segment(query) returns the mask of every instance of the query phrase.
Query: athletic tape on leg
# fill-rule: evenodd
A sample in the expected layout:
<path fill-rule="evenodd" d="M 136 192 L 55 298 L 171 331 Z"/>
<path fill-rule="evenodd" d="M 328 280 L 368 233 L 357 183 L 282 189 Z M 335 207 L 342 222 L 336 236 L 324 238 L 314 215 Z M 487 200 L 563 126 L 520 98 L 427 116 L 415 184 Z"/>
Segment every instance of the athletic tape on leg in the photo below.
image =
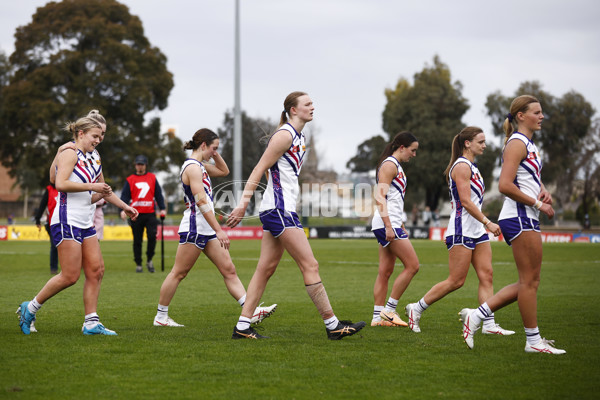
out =
<path fill-rule="evenodd" d="M 322 282 L 319 282 L 314 284 L 309 285 L 305 285 L 307 292 L 323 319 L 331 317 L 333 313 L 326 291 Z"/>

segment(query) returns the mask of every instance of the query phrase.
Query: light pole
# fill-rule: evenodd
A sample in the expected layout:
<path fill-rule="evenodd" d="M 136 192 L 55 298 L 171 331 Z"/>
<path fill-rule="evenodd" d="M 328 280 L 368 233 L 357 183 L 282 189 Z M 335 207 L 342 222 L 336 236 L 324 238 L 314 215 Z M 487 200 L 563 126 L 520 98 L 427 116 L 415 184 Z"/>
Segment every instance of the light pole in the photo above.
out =
<path fill-rule="evenodd" d="M 235 65 L 234 110 L 234 121 L 233 144 L 233 179 L 234 183 L 233 187 L 234 191 L 234 197 L 238 203 L 241 198 L 242 159 L 241 150 L 242 149 L 241 124 L 240 88 L 240 43 L 239 20 L 239 0 L 235 0 L 235 59 L 234 63 Z"/>

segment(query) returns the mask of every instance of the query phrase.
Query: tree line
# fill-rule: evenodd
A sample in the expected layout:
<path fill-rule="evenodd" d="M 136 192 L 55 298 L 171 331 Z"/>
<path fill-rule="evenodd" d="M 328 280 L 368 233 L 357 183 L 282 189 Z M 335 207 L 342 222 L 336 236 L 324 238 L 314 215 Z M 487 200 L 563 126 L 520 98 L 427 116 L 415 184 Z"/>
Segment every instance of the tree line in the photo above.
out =
<path fill-rule="evenodd" d="M 387 102 L 382 115 L 382 125 L 385 135 L 376 135 L 367 139 L 358 146 L 357 153 L 347 162 L 347 167 L 356 172 L 367 171 L 376 168 L 376 162 L 386 143 L 400 130 L 411 130 L 418 138 L 420 143 L 418 156 L 403 167 L 409 179 L 410 189 L 407 193 L 406 203 L 410 206 L 423 202 L 433 210 L 437 208 L 440 200 L 448 198 L 446 181 L 443 172 L 449 161 L 451 140 L 466 124 L 461 120 L 469 107 L 467 100 L 462 96 L 462 86 L 459 81 L 452 82 L 449 68 L 435 55 L 432 65 L 426 65 L 423 70 L 414 75 L 412 85 L 406 78 L 401 78 L 393 89 L 385 89 Z M 504 138 L 502 126 L 513 98 L 523 94 L 529 94 L 538 98 L 541 102 L 545 118 L 540 133 L 534 138 L 541 149 L 544 181 L 552 192 L 559 210 L 581 197 L 580 215 L 585 215 L 593 210 L 598 213 L 597 203 L 600 198 L 600 160 L 598 156 L 600 148 L 600 120 L 594 118 L 595 110 L 581 94 L 573 90 L 558 98 L 544 90 L 539 82 L 522 82 L 513 95 L 504 95 L 499 91 L 489 94 L 486 101 L 487 114 L 492 120 L 493 132 L 488 132 L 488 146 L 484 154 L 477 159 L 478 166 L 485 178 L 486 187 L 490 187 L 494 168 L 500 165 L 501 148 L 492 144 L 490 134 Z"/>

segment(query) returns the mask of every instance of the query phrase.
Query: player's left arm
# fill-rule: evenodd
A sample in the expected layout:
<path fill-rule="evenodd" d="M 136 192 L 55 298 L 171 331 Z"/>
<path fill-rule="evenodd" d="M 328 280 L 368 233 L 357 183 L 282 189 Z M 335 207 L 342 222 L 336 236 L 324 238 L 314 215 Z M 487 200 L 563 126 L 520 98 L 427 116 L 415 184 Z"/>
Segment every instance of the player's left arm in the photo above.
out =
<path fill-rule="evenodd" d="M 210 177 L 221 177 L 229 175 L 229 169 L 226 163 L 219 153 L 215 153 L 213 157 L 214 164 L 207 162 L 202 162 L 202 163 Z"/>
<path fill-rule="evenodd" d="M 164 219 L 166 215 L 166 208 L 163 194 L 162 189 L 158 181 L 155 176 L 155 192 L 154 197 L 158 206 L 160 211 L 160 215 L 161 219 Z"/>
<path fill-rule="evenodd" d="M 542 182 L 541 186 L 541 190 L 539 195 L 538 196 L 538 200 L 541 200 L 543 203 L 551 205 L 553 204 L 553 200 L 551 195 L 549 191 L 546 189 L 544 184 Z"/>

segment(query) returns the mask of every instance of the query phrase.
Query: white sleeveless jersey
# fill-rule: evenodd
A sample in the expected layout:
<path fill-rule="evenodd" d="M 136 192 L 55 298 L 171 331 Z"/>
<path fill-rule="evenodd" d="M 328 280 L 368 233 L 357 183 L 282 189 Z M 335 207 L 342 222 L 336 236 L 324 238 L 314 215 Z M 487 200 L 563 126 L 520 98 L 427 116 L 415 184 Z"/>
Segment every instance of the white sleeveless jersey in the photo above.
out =
<path fill-rule="evenodd" d="M 202 169 L 203 183 L 204 190 L 209 204 L 214 213 L 212 186 L 210 178 L 204 166 L 198 161 L 194 159 L 187 159 L 181 167 L 180 178 L 184 194 L 184 199 L 186 207 L 179 228 L 179 233 L 187 232 L 205 235 L 213 235 L 216 233 L 208 223 L 204 217 L 195 201 L 191 186 L 183 183 L 182 176 L 185 170 L 189 165 L 196 164 Z"/>
<path fill-rule="evenodd" d="M 525 144 L 527 151 L 527 156 L 519 164 L 514 182 L 523 193 L 536 199 L 541 191 L 541 177 L 542 161 L 537 148 L 535 144 L 520 132 L 515 132 L 510 137 L 507 143 L 513 140 L 520 140 Z M 539 211 L 535 207 L 516 202 L 506 196 L 499 216 L 499 220 L 517 217 L 524 217 L 538 220 L 539 216 Z"/>
<path fill-rule="evenodd" d="M 385 162 L 393 162 L 397 169 L 397 174 L 392 181 L 386 196 L 387 208 L 389 218 L 393 228 L 402 228 L 403 219 L 404 199 L 406 190 L 407 180 L 399 161 L 392 156 L 385 159 L 379 166 L 378 171 Z M 372 221 L 372 230 L 386 228 L 380 214 L 378 207 L 376 207 Z M 379 183 L 379 179 L 377 176 L 376 183 Z"/>
<path fill-rule="evenodd" d="M 446 237 L 457 235 L 473 238 L 478 238 L 486 233 L 484 225 L 471 215 L 468 212 L 462 205 L 459 196 L 456 183 L 451 177 L 452 171 L 458 163 L 465 163 L 471 168 L 470 187 L 470 200 L 481 210 L 484 195 L 485 187 L 483 179 L 476 165 L 472 163 L 464 157 L 459 157 L 452 166 L 449 172 L 449 190 L 452 207 L 452 211 L 450 216 L 446 233 Z"/>
<path fill-rule="evenodd" d="M 296 203 L 299 193 L 298 177 L 304 160 L 304 156 L 306 152 L 305 140 L 305 136 L 302 132 L 298 133 L 288 122 L 279 128 L 279 131 L 284 130 L 289 132 L 292 137 L 292 143 L 289 149 L 278 159 L 276 163 L 269 168 L 268 177 L 268 181 L 259 210 L 260 212 L 272 209 L 276 209 L 285 210 L 291 212 L 296 212 Z"/>
<path fill-rule="evenodd" d="M 93 217 L 95 210 L 95 204 L 91 203 L 93 191 L 86 191 L 82 192 L 58 192 L 57 202 L 57 206 L 51 220 L 51 226 L 58 223 L 71 225 L 83 229 L 93 227 Z M 87 183 L 95 183 L 98 179 L 102 171 L 102 167 L 99 154 L 95 149 L 93 152 L 85 154 L 77 149 L 77 154 L 78 160 L 68 180 L 72 182 Z"/>

